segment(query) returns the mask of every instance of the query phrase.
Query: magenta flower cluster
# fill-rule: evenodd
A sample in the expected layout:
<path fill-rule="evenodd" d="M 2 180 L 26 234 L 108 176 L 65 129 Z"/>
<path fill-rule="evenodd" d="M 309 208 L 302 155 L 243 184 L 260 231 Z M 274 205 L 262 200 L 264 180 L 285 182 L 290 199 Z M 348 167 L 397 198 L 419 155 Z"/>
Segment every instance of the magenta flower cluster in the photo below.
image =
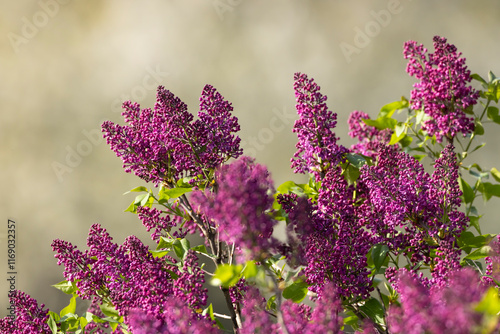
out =
<path fill-rule="evenodd" d="M 320 88 L 314 81 L 314 79 L 309 79 L 306 74 L 299 73 L 294 74 L 294 88 L 297 101 L 296 107 L 299 118 L 295 123 L 292 132 L 297 133 L 298 139 L 296 146 L 297 150 L 292 159 L 292 167 L 295 173 L 316 173 L 320 174 L 326 170 L 330 165 L 335 166 L 343 159 L 343 155 L 348 150 L 341 145 L 337 145 L 337 138 L 333 130 L 337 123 L 337 115 L 327 108 L 326 101 L 328 98 L 320 93 Z"/>
<path fill-rule="evenodd" d="M 124 126 L 108 121 L 104 122 L 102 126 L 104 137 L 111 148 L 123 161 L 126 172 L 132 172 L 147 182 L 173 184 L 177 180 L 183 177 L 196 176 L 219 166 L 231 158 L 236 158 L 242 154 L 239 137 L 234 135 L 240 128 L 236 117 L 231 115 L 232 107 L 212 86 L 206 85 L 202 92 L 200 108 L 197 120 L 193 120 L 193 115 L 188 112 L 186 104 L 162 86 L 158 87 L 157 100 L 153 111 L 149 108 L 141 110 L 140 105 L 129 101 L 123 104 L 124 111 L 122 114 L 128 124 Z"/>
<path fill-rule="evenodd" d="M 15 290 L 9 294 L 10 307 L 14 307 L 14 313 L 13 317 L 7 317 L 0 319 L 0 333 L 20 334 L 29 333 L 49 334 L 51 331 L 47 323 L 49 316 L 44 304 L 38 305 L 37 301 L 22 291 Z"/>
<path fill-rule="evenodd" d="M 128 315 L 129 311 L 139 308 L 150 317 L 154 317 L 161 323 L 166 322 L 164 303 L 166 297 L 170 296 L 189 306 L 192 313 L 206 305 L 207 299 L 207 291 L 203 285 L 205 281 L 204 274 L 197 262 L 196 256 L 190 252 L 185 257 L 183 267 L 179 268 L 176 260 L 170 257 L 158 258 L 153 257 L 146 246 L 135 236 L 128 237 L 122 245 L 115 244 L 107 232 L 99 224 L 94 224 L 91 229 L 87 241 L 88 250 L 81 252 L 68 242 L 57 240 L 53 241 L 52 247 L 59 264 L 65 267 L 64 276 L 67 280 L 75 283 L 78 288 L 78 295 L 83 299 L 90 299 L 99 304 L 104 303 L 109 303 L 114 306 L 120 315 L 125 316 L 125 323 L 128 323 Z"/>
<path fill-rule="evenodd" d="M 371 208 L 366 220 L 367 224 L 374 233 L 374 242 L 386 245 L 396 254 L 401 254 L 407 257 L 412 267 L 417 270 L 420 262 L 431 266 L 434 280 L 428 283 L 436 283 L 445 278 L 448 271 L 459 266 L 459 256 L 461 252 L 457 245 L 456 240 L 468 225 L 468 219 L 463 212 L 459 211 L 461 193 L 458 183 L 458 165 L 452 145 L 448 145 L 443 151 L 441 157 L 435 163 L 435 171 L 432 176 L 426 173 L 422 164 L 409 155 L 403 152 L 398 152 L 388 147 L 381 150 L 373 166 L 365 165 L 361 170 L 361 178 L 367 189 L 367 200 Z M 435 251 L 442 256 L 432 259 L 430 255 Z"/>
<path fill-rule="evenodd" d="M 404 57 L 409 60 L 406 71 L 420 81 L 414 84 L 414 89 L 411 93 L 410 103 L 413 110 L 423 110 L 428 117 L 424 122 L 422 128 L 431 136 L 436 136 L 437 141 L 441 142 L 445 137 L 450 143 L 459 132 L 465 135 L 471 133 L 474 128 L 474 120 L 465 114 L 465 110 L 477 103 L 479 95 L 469 84 L 472 79 L 470 72 L 465 64 L 465 58 L 460 58 L 460 54 L 454 45 L 447 43 L 447 39 L 437 36 L 433 38 L 435 52 L 427 55 L 427 49 L 413 41 L 406 42 L 404 48 Z"/>
<path fill-rule="evenodd" d="M 354 153 L 359 154 L 373 158 L 376 156 L 381 146 L 385 146 L 389 144 L 393 130 L 388 128 L 383 130 L 376 129 L 376 127 L 367 125 L 363 120 L 369 120 L 371 116 L 361 111 L 355 110 L 350 115 L 348 119 L 349 131 L 348 135 L 359 140 L 351 146 L 351 151 Z"/>
<path fill-rule="evenodd" d="M 482 314 L 476 311 L 475 307 L 485 293 L 487 286 L 481 282 L 479 275 L 471 268 L 463 268 L 450 273 L 448 284 L 430 289 L 419 280 L 404 272 L 398 276 L 396 285 L 400 295 L 401 305 L 392 305 L 388 313 L 388 327 L 391 333 L 402 334 L 440 333 L 445 334 L 463 334 L 476 333 L 481 326 L 484 318 Z"/>
<path fill-rule="evenodd" d="M 219 233 L 220 240 L 225 241 L 249 252 L 246 257 L 255 259 L 266 258 L 269 251 L 276 247 L 277 241 L 272 237 L 273 227 L 276 223 L 267 212 L 271 208 L 273 201 L 272 195 L 274 191 L 273 183 L 267 170 L 264 166 L 257 164 L 250 158 L 244 157 L 228 165 L 222 166 L 217 172 L 215 178 L 217 186 L 217 192 L 202 191 L 194 192 L 191 197 L 193 204 L 199 208 L 200 212 L 214 221 Z"/>

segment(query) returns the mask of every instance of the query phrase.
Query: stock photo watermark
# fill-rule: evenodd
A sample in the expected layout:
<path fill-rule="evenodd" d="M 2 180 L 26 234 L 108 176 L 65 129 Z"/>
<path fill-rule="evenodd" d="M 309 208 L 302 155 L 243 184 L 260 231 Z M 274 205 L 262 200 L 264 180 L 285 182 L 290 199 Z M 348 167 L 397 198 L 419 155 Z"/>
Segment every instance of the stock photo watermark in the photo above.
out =
<path fill-rule="evenodd" d="M 224 16 L 225 16 L 227 12 L 233 12 L 235 8 L 243 2 L 243 0 L 212 0 L 212 5 L 214 8 L 221 21 L 224 20 Z"/>
<path fill-rule="evenodd" d="M 245 154 L 254 157 L 275 139 L 276 135 L 286 129 L 289 129 L 297 118 L 297 112 L 288 112 L 284 106 L 281 110 L 277 108 L 273 108 L 272 112 L 274 115 L 269 121 L 268 126 L 260 129 L 256 136 L 251 136 L 246 140 L 242 140 L 241 145 Z"/>
<path fill-rule="evenodd" d="M 371 20 L 365 23 L 364 27 L 355 26 L 353 29 L 355 33 L 352 44 L 345 42 L 341 42 L 339 46 L 348 64 L 351 63 L 353 55 L 357 55 L 361 53 L 362 49 L 366 48 L 371 42 L 375 38 L 381 33 L 382 29 L 387 27 L 391 22 L 394 16 L 402 12 L 404 10 L 400 0 L 389 0 L 387 4 L 386 9 L 382 9 L 377 11 L 373 10 L 370 11 Z"/>
<path fill-rule="evenodd" d="M 6 274 L 8 285 L 8 297 L 10 297 L 15 293 L 16 287 L 17 276 L 16 257 L 16 231 L 17 225 L 14 220 L 8 219 L 7 222 L 7 255 L 6 253 L 7 261 L 7 269 Z M 14 305 L 10 304 L 7 310 L 7 316 L 14 319 L 15 315 L 15 309 Z"/>
<path fill-rule="evenodd" d="M 89 156 L 93 152 L 94 148 L 102 143 L 103 139 L 100 126 L 89 130 L 85 129 L 81 131 L 83 138 L 74 146 L 67 145 L 65 148 L 66 152 L 65 158 L 63 162 L 57 161 L 52 161 L 51 166 L 59 182 L 62 183 L 65 175 L 70 173 L 82 163 L 85 157 Z M 142 101 L 148 94 L 148 92 L 153 91 L 168 77 L 169 73 L 161 70 L 159 66 L 154 69 L 149 66 L 146 69 L 147 74 L 143 77 L 141 84 L 135 86 L 127 93 L 122 94 L 111 102 L 111 111 L 115 113 L 120 112 L 123 101 L 131 100 L 137 102 Z M 104 119 L 99 122 L 101 125 Z"/>
<path fill-rule="evenodd" d="M 20 33 L 10 32 L 6 35 L 15 53 L 19 53 L 21 46 L 28 43 L 38 35 L 39 31 L 45 27 L 49 22 L 53 18 L 59 13 L 61 5 L 65 5 L 75 0 L 39 0 L 38 5 L 39 9 L 30 16 L 23 16 L 21 19 L 21 26 L 19 32 Z"/>

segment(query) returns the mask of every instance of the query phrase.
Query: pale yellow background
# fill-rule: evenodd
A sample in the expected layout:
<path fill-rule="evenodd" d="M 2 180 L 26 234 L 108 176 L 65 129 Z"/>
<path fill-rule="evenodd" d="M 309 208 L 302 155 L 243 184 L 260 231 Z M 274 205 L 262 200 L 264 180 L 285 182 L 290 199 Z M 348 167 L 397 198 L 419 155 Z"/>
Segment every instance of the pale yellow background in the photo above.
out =
<path fill-rule="evenodd" d="M 134 214 L 122 212 L 134 198 L 130 195 L 122 196 L 124 192 L 143 183 L 137 177 L 123 173 L 120 162 L 103 141 L 91 143 L 84 133 L 95 133 L 104 119 L 120 121 L 119 106 L 122 100 L 132 98 L 149 108 L 154 104 L 156 84 L 163 84 L 187 103 L 193 112 L 197 111 L 200 92 L 206 83 L 213 84 L 233 105 L 242 127 L 241 136 L 249 153 L 253 152 L 259 162 L 268 165 L 277 184 L 290 179 L 301 181 L 302 177 L 294 176 L 288 168 L 297 138 L 291 132 L 294 120 L 275 116 L 294 112 L 293 73 L 302 71 L 315 78 L 327 96 L 330 108 L 338 113 L 338 133 L 344 146 L 353 143 L 347 135 L 346 119 L 352 110 L 360 108 L 374 117 L 382 105 L 408 95 L 414 80 L 406 75 L 402 47 L 407 39 L 417 40 L 431 49 L 433 35 L 445 36 L 462 51 L 471 70 L 485 76 L 490 69 L 500 75 L 500 1 L 459 1 L 387 0 L 365 1 L 174 0 L 126 1 L 69 0 L 15 1 L 0 0 L 0 6 L 0 182 L 2 189 L 0 204 L 1 241 L 0 252 L 0 277 L 4 277 L 6 258 L 5 238 L 7 218 L 15 220 L 18 227 L 17 252 L 18 287 L 58 312 L 67 302 L 67 297 L 48 286 L 62 280 L 62 268 L 57 266 L 50 245 L 54 238 L 65 239 L 84 248 L 88 228 L 93 223 L 100 222 L 120 244 L 130 234 L 137 234 L 146 242 L 149 238 Z M 486 126 L 488 146 L 477 157 L 485 167 L 500 166 L 497 147 L 498 127 Z M 58 177 L 53 168 L 53 162 L 67 165 L 68 150 L 86 152 L 80 161 L 71 159 L 74 168 Z M 499 231 L 494 208 L 499 202 L 494 198 L 485 219 L 485 232 Z M 0 284 L 0 316 L 6 315 L 7 289 L 5 277 Z M 348 57 L 340 47 L 348 44 L 359 49 Z M 363 41 L 358 33 L 368 29 L 370 36 Z M 252 137 L 256 138 L 258 146 L 250 144 Z"/>

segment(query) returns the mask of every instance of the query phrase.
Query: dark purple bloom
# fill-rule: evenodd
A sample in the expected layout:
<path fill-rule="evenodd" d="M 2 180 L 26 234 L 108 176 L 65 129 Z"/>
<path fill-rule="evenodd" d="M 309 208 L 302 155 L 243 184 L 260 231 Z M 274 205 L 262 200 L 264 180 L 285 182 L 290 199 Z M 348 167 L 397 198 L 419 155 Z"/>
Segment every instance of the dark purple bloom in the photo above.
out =
<path fill-rule="evenodd" d="M 300 118 L 294 124 L 293 132 L 297 133 L 298 139 L 296 146 L 297 150 L 292 159 L 292 167 L 295 173 L 316 173 L 319 175 L 325 172 L 329 165 L 336 166 L 343 158 L 343 154 L 348 151 L 345 147 L 337 145 L 338 139 L 333 131 L 336 125 L 336 121 L 337 115 L 328 109 L 326 103 L 327 97 L 320 93 L 320 88 L 314 81 L 314 79 L 309 79 L 306 74 L 296 73 L 294 77 L 294 83 L 295 95 L 297 99 L 296 109 Z"/>
<path fill-rule="evenodd" d="M 381 151 L 374 166 L 364 166 L 361 170 L 361 179 L 367 189 L 367 199 L 366 204 L 372 209 L 367 211 L 367 226 L 373 232 L 376 243 L 386 244 L 393 253 L 407 255 L 412 265 L 416 265 L 421 261 L 431 266 L 433 270 L 434 283 L 445 280 L 447 272 L 452 270 L 459 266 L 460 250 L 456 244 L 456 240 L 468 225 L 468 218 L 459 210 L 461 192 L 458 185 L 458 165 L 453 148 L 450 144 L 443 150 L 442 155 L 435 163 L 435 171 L 432 176 L 426 173 L 422 164 L 406 153 L 394 151 L 389 147 Z M 437 257 L 431 258 L 432 251 L 436 252 Z"/>
<path fill-rule="evenodd" d="M 16 290 L 9 294 L 10 305 L 14 308 L 14 317 L 7 317 L 0 319 L 0 333 L 19 334 L 27 333 L 48 334 L 52 333 L 47 323 L 49 317 L 47 309 L 44 309 L 44 304 L 38 305 L 37 301 L 22 291 Z"/>
<path fill-rule="evenodd" d="M 52 245 L 53 250 L 57 252 L 58 263 L 65 266 L 64 276 L 69 281 L 75 282 L 80 297 L 84 299 L 93 299 L 95 303 L 102 303 L 104 299 L 109 300 L 119 313 L 125 316 L 126 323 L 128 311 L 138 307 L 149 314 L 157 315 L 164 311 L 162 305 L 167 297 L 172 296 L 193 310 L 201 309 L 206 305 L 207 297 L 207 291 L 203 286 L 205 281 L 203 272 L 197 262 L 196 256 L 190 251 L 185 257 L 182 268 L 178 268 L 176 260 L 168 256 L 161 258 L 154 258 L 146 246 L 135 236 L 128 237 L 122 245 L 115 244 L 107 232 L 99 224 L 94 224 L 91 229 L 87 241 L 89 249 L 82 253 L 69 243 L 55 239 Z"/>
<path fill-rule="evenodd" d="M 435 135 L 438 142 L 442 141 L 443 137 L 452 142 L 454 137 L 460 132 L 464 135 L 472 132 L 474 128 L 474 120 L 466 116 L 464 110 L 476 104 L 479 94 L 469 84 L 472 78 L 463 58 L 454 45 L 448 44 L 445 38 L 437 36 L 433 38 L 435 53 L 427 54 L 427 50 L 422 46 L 413 41 L 406 42 L 404 48 L 404 57 L 409 60 L 406 71 L 420 81 L 414 84 L 410 102 L 412 109 L 417 110 L 423 110 L 429 117 L 424 121 L 422 128 L 430 136 Z"/>
<path fill-rule="evenodd" d="M 188 112 L 186 104 L 173 94 L 162 86 L 158 87 L 157 98 L 154 110 L 148 109 L 141 110 L 139 104 L 128 101 L 122 105 L 125 110 L 122 114 L 128 124 L 123 126 L 107 121 L 102 124 L 104 136 L 114 152 L 122 159 L 126 172 L 132 172 L 146 181 L 157 185 L 164 182 L 168 185 L 174 184 L 176 180 L 186 176 L 196 176 L 216 167 L 231 158 L 236 158 L 243 153 L 239 146 L 240 139 L 232 133 L 239 131 L 238 119 L 231 115 L 232 107 L 212 86 L 206 85 L 202 93 L 199 117 L 195 122 L 193 115 Z"/>

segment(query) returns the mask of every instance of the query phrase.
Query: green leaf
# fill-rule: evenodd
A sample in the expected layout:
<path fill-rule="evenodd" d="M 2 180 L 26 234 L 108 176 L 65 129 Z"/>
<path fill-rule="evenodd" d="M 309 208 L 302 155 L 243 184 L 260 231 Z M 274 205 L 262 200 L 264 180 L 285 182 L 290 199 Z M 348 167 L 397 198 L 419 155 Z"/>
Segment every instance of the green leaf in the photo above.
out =
<path fill-rule="evenodd" d="M 376 323 L 378 324 L 385 325 L 384 318 L 384 309 L 381 303 L 376 299 L 372 297 L 366 301 L 365 304 L 360 307 L 361 310 L 372 320 Z"/>
<path fill-rule="evenodd" d="M 395 132 L 391 135 L 391 138 L 389 144 L 389 145 L 393 145 L 399 142 L 405 138 L 407 134 L 403 133 L 401 135 L 397 136 Z"/>
<path fill-rule="evenodd" d="M 345 178 L 349 185 L 353 184 L 359 178 L 360 174 L 360 173 L 359 169 L 350 164 L 349 164 L 345 170 L 344 169 L 343 174 Z"/>
<path fill-rule="evenodd" d="M 484 201 L 488 201 L 492 196 L 500 197 L 500 184 L 492 184 L 488 182 L 482 182 L 478 188 L 478 189 L 483 195 L 483 197 Z"/>
<path fill-rule="evenodd" d="M 497 289 L 491 286 L 484 295 L 481 301 L 477 305 L 475 309 L 476 311 L 487 314 L 493 316 L 498 316 L 500 309 L 500 300 Z"/>
<path fill-rule="evenodd" d="M 307 283 L 302 281 L 303 280 L 299 280 L 286 287 L 283 291 L 283 297 L 286 299 L 291 299 L 294 303 L 299 303 L 304 299 L 307 294 L 308 290 L 308 285 Z"/>
<path fill-rule="evenodd" d="M 475 124 L 474 133 L 477 135 L 484 135 L 484 128 L 481 122 L 477 119 L 475 120 Z"/>
<path fill-rule="evenodd" d="M 491 106 L 487 108 L 487 115 L 488 119 L 498 124 L 500 124 L 499 108 Z"/>
<path fill-rule="evenodd" d="M 104 303 L 100 305 L 100 308 L 104 315 L 108 316 L 106 317 L 110 317 L 114 318 L 119 317 L 119 313 L 118 312 L 113 305 L 106 303 Z"/>
<path fill-rule="evenodd" d="M 159 193 L 159 200 L 163 200 L 174 199 L 179 197 L 185 194 L 192 191 L 192 188 L 180 187 L 182 188 L 173 188 L 169 189 L 165 188 L 162 188 Z"/>
<path fill-rule="evenodd" d="M 69 305 L 64 308 L 60 311 L 60 316 L 62 317 L 66 315 L 67 314 L 72 314 L 76 312 L 76 296 L 74 293 L 72 297 L 70 300 L 70 301 Z"/>
<path fill-rule="evenodd" d="M 406 108 L 408 107 L 408 102 L 403 96 L 401 101 L 398 101 L 392 102 L 383 106 L 380 111 L 378 116 L 379 118 L 384 117 L 390 118 L 396 110 Z"/>
<path fill-rule="evenodd" d="M 242 273 L 245 278 L 248 279 L 255 277 L 256 277 L 259 271 L 259 269 L 255 262 L 256 261 L 247 261 Z"/>
<path fill-rule="evenodd" d="M 473 74 L 471 74 L 472 79 L 473 79 L 480 82 L 485 87 L 489 86 L 488 85 L 488 84 L 485 79 L 484 79 L 479 75 L 475 73 Z"/>
<path fill-rule="evenodd" d="M 129 193 L 132 192 L 149 192 L 149 191 L 146 187 L 142 186 L 139 186 L 124 193 L 124 195 Z"/>
<path fill-rule="evenodd" d="M 48 325 L 52 333 L 53 334 L 57 334 L 58 330 L 57 323 L 60 319 L 59 315 L 51 311 L 49 311 L 49 318 L 47 322 Z M 57 318 L 55 317 L 56 315 L 57 317 Z"/>
<path fill-rule="evenodd" d="M 491 246 L 487 245 L 486 245 L 474 251 L 465 257 L 465 259 L 476 260 L 484 258 L 489 255 L 492 249 Z"/>
<path fill-rule="evenodd" d="M 72 294 L 76 293 L 78 289 L 75 284 L 75 283 L 65 280 L 62 281 L 53 285 L 51 285 L 57 289 L 58 289 L 67 294 Z"/>
<path fill-rule="evenodd" d="M 226 288 L 235 285 L 239 281 L 241 274 L 242 268 L 243 268 L 241 264 L 239 265 L 222 264 L 217 268 L 211 281 L 211 284 L 215 286 L 222 286 Z"/>
<path fill-rule="evenodd" d="M 376 269 L 377 270 L 379 270 L 384 263 L 386 259 L 389 252 L 389 250 L 388 246 L 381 244 L 377 244 L 372 247 L 371 256 Z"/>
<path fill-rule="evenodd" d="M 424 118 L 425 114 L 426 113 L 422 110 L 417 110 L 416 113 L 416 125 L 420 124 Z"/>
<path fill-rule="evenodd" d="M 195 246 L 191 248 L 193 251 L 201 253 L 208 255 L 209 255 L 206 246 L 204 244 L 200 244 L 200 245 Z"/>
<path fill-rule="evenodd" d="M 500 182 L 500 171 L 498 171 L 494 166 L 490 171 L 490 172 L 494 179 L 498 182 Z"/>
<path fill-rule="evenodd" d="M 172 249 L 173 245 L 176 241 L 178 239 L 173 238 L 169 238 L 161 236 L 157 247 L 156 250 L 171 249 Z"/>
<path fill-rule="evenodd" d="M 188 239 L 184 238 L 185 239 L 176 239 L 173 244 L 173 248 L 178 258 L 184 260 L 190 248 L 190 243 Z"/>
<path fill-rule="evenodd" d="M 277 188 L 277 191 L 282 194 L 290 192 L 298 195 L 299 196 L 304 196 L 305 194 L 304 189 L 304 185 L 300 184 L 296 184 L 295 182 L 291 181 L 286 181 Z"/>
<path fill-rule="evenodd" d="M 169 254 L 167 253 L 170 253 L 170 250 L 149 250 L 149 251 L 153 256 L 155 258 L 161 258 Z"/>
<path fill-rule="evenodd" d="M 473 226 L 480 235 L 481 233 L 481 231 L 479 223 L 479 218 L 481 217 L 475 216 L 469 216 L 471 226 Z"/>
<path fill-rule="evenodd" d="M 385 117 L 380 117 L 375 120 L 367 119 L 363 119 L 364 123 L 370 126 L 376 127 L 377 129 L 381 130 L 388 129 L 386 128 L 394 129 L 394 128 L 398 122 L 397 120 L 391 118 Z"/>
<path fill-rule="evenodd" d="M 459 187 L 462 192 L 462 194 L 461 198 L 464 203 L 472 203 L 474 199 L 474 192 L 468 183 L 461 177 L 460 176 L 458 180 L 459 182 Z"/>
<path fill-rule="evenodd" d="M 362 156 L 357 154 L 349 153 L 346 156 L 347 159 L 351 164 L 352 165 L 359 169 L 360 168 L 367 163 L 366 159 Z"/>
<path fill-rule="evenodd" d="M 276 311 L 277 307 L 275 300 L 276 300 L 276 295 L 273 295 L 267 300 L 266 307 L 267 310 Z"/>

